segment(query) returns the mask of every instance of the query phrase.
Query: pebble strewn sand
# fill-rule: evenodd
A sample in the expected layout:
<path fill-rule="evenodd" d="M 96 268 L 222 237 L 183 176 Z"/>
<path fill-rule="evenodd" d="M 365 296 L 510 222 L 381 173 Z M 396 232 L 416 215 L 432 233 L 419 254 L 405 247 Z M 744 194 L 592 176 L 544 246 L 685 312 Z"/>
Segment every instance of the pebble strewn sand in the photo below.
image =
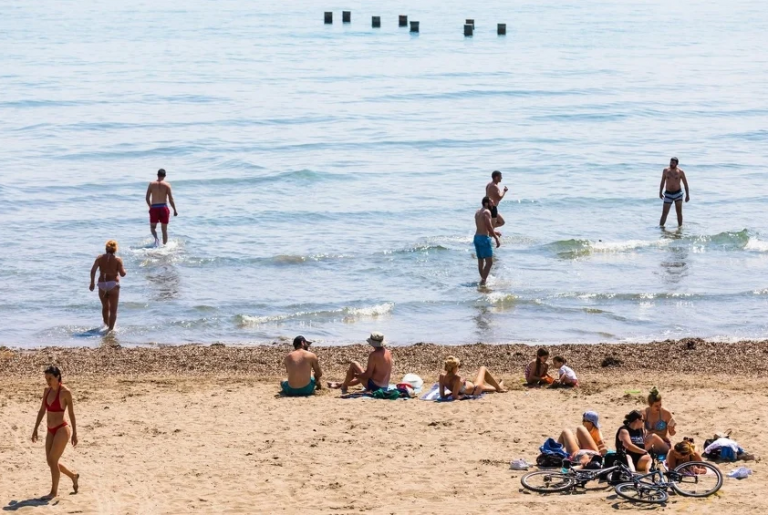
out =
<path fill-rule="evenodd" d="M 263 378 L 275 378 L 283 375 L 282 359 L 292 346 L 282 343 L 269 346 L 227 346 L 216 344 L 209 346 L 195 345 L 123 348 L 119 347 L 77 348 L 50 347 L 37 350 L 15 350 L 0 346 L 0 374 L 6 377 L 27 377 L 40 372 L 47 364 L 55 363 L 68 375 L 86 376 L 105 374 L 167 374 L 208 373 L 247 374 Z M 707 342 L 692 338 L 642 344 L 569 344 L 548 346 L 552 356 L 563 355 L 577 372 L 614 370 L 623 372 L 644 370 L 765 376 L 768 371 L 768 341 L 743 341 L 736 343 Z M 461 359 L 465 370 L 485 365 L 498 374 L 521 374 L 525 366 L 534 356 L 537 347 L 519 344 L 509 345 L 494 345 L 480 344 L 451 346 L 420 343 L 410 346 L 393 348 L 396 377 L 409 372 L 425 373 L 432 377 L 441 369 L 444 357 L 452 353 Z M 366 344 L 329 347 L 313 346 L 328 378 L 341 376 L 350 360 L 364 361 L 370 349 Z"/>

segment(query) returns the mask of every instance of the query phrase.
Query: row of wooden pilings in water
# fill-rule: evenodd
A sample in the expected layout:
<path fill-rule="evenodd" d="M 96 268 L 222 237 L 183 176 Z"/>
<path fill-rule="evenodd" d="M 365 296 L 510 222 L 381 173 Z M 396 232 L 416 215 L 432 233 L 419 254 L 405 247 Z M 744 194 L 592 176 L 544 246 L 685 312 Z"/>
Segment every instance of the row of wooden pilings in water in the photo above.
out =
<path fill-rule="evenodd" d="M 475 25 L 474 19 L 466 19 L 464 26 L 464 35 L 468 37 L 473 36 Z M 398 27 L 408 27 L 409 24 L 407 15 L 398 15 Z M 410 32 L 414 32 L 418 33 L 420 28 L 420 21 L 410 21 Z M 342 23 L 351 23 L 351 11 L 342 11 Z M 333 12 L 324 12 L 324 24 L 333 24 Z M 372 28 L 381 28 L 381 16 L 372 16 Z M 497 35 L 506 35 L 506 24 L 500 22 L 497 26 Z"/>

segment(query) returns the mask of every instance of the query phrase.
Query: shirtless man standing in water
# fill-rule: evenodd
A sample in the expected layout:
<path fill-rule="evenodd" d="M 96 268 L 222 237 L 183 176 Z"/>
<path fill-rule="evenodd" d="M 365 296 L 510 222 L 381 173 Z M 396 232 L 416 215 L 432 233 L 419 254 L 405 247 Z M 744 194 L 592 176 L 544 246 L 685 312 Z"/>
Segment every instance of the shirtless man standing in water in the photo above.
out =
<path fill-rule="evenodd" d="M 502 179 L 502 174 L 499 170 L 492 172 L 492 181 L 487 184 L 486 189 L 486 196 L 493 201 L 491 212 L 492 221 L 494 227 L 500 227 L 505 224 L 505 220 L 498 212 L 498 206 L 509 189 L 505 186 L 503 188 L 499 185 Z"/>
<path fill-rule="evenodd" d="M 689 202 L 690 198 L 689 193 L 689 188 L 684 171 L 678 167 L 679 160 L 673 156 L 670 161 L 670 166 L 664 169 L 662 175 L 659 192 L 659 196 L 664 202 L 662 215 L 660 221 L 660 226 L 664 227 L 672 203 L 675 204 L 678 222 L 678 226 L 682 226 L 683 222 L 682 208 L 683 200 L 683 193 L 681 187 L 681 181 L 685 189 L 685 202 Z"/>
<path fill-rule="evenodd" d="M 493 263 L 493 250 L 491 238 L 495 240 L 497 248 L 501 247 L 499 237 L 493 226 L 492 217 L 492 209 L 494 202 L 487 196 L 482 199 L 482 208 L 475 213 L 476 232 L 474 238 L 474 244 L 478 261 L 478 268 L 481 280 L 479 286 L 485 286 L 489 274 Z"/>
<path fill-rule="evenodd" d="M 158 244 L 158 236 L 156 230 L 157 224 L 160 223 L 163 237 L 163 245 L 167 244 L 168 239 L 167 228 L 170 216 L 170 211 L 167 205 L 169 202 L 174 212 L 174 216 L 178 215 L 175 205 L 170 184 L 164 181 L 166 174 L 165 169 L 159 169 L 157 173 L 157 180 L 149 183 L 146 195 L 146 202 L 149 207 L 150 222 L 151 232 L 154 238 L 156 247 Z"/>

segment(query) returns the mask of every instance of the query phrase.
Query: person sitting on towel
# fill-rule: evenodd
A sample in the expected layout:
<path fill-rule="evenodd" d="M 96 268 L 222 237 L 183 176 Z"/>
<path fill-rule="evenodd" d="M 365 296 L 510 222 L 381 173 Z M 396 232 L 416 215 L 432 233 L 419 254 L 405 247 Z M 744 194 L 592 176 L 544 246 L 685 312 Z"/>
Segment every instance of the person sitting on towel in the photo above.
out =
<path fill-rule="evenodd" d="M 284 364 L 288 375 L 288 379 L 281 382 L 281 388 L 283 393 L 288 396 L 308 396 L 313 394 L 315 390 L 321 388 L 320 378 L 322 377 L 322 373 L 317 356 L 313 353 L 308 351 L 311 342 L 307 340 L 302 336 L 297 336 L 293 341 L 294 350 L 287 355 L 284 359 Z M 311 375 L 314 370 L 314 377 Z"/>
<path fill-rule="evenodd" d="M 340 383 L 336 382 L 329 382 L 327 387 L 341 389 L 342 394 L 346 393 L 349 386 L 360 384 L 364 385 L 365 389 L 370 391 L 385 390 L 389 389 L 389 384 L 393 361 L 391 351 L 386 347 L 386 343 L 383 333 L 375 332 L 370 335 L 366 342 L 374 349 L 370 352 L 368 359 L 367 366 L 364 370 L 359 363 L 354 361 L 350 363 L 344 382 Z"/>
<path fill-rule="evenodd" d="M 461 363 L 459 359 L 453 356 L 448 356 L 444 363 L 444 370 L 439 377 L 439 393 L 442 400 L 450 395 L 455 399 L 459 399 L 469 395 L 478 395 L 482 393 L 497 392 L 502 393 L 507 391 L 503 385 L 503 381 L 497 381 L 490 373 L 485 366 L 481 366 L 479 370 L 474 383 L 462 378 L 459 374 Z"/>

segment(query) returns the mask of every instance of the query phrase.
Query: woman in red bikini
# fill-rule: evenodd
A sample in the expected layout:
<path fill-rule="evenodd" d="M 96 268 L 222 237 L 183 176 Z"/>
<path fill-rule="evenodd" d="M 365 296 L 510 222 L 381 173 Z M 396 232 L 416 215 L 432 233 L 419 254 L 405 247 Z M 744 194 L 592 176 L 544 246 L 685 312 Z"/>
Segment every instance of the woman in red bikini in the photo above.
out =
<path fill-rule="evenodd" d="M 32 435 L 32 442 L 38 441 L 38 427 L 47 410 L 47 430 L 45 442 L 46 455 L 48 464 L 51 470 L 52 484 L 51 491 L 44 499 L 56 498 L 61 472 L 72 479 L 74 492 L 78 493 L 78 486 L 79 474 L 72 472 L 59 461 L 71 436 L 72 445 L 76 447 L 78 440 L 72 397 L 70 390 L 61 383 L 61 372 L 56 366 L 50 366 L 45 371 L 45 377 L 49 388 L 45 388 L 40 409 Z M 71 431 L 64 417 L 65 408 L 68 412 L 71 425 Z"/>

